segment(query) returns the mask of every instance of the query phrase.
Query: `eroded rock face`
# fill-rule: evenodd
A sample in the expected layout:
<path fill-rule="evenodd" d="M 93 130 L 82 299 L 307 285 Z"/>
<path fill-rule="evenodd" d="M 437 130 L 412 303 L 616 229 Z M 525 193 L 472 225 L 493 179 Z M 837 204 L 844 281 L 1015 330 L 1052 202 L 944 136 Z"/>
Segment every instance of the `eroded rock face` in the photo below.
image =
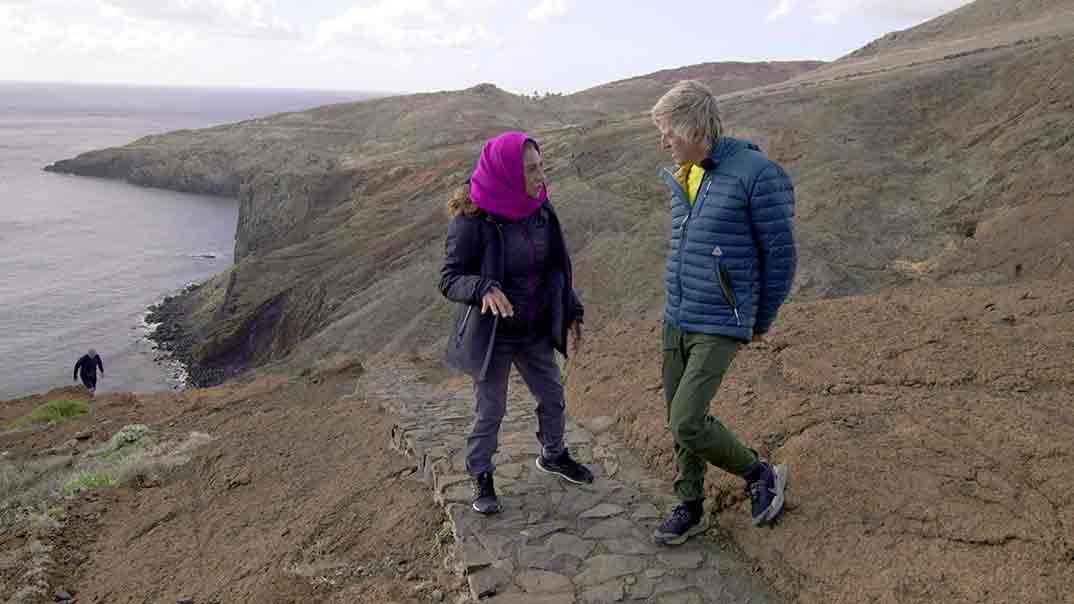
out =
<path fill-rule="evenodd" d="M 311 174 L 278 174 L 267 172 L 252 175 L 250 180 L 239 191 L 240 204 L 235 239 L 235 259 L 240 260 L 253 253 L 279 244 L 295 226 L 308 218 L 316 196 L 313 190 L 325 176 L 323 172 L 315 172 Z"/>

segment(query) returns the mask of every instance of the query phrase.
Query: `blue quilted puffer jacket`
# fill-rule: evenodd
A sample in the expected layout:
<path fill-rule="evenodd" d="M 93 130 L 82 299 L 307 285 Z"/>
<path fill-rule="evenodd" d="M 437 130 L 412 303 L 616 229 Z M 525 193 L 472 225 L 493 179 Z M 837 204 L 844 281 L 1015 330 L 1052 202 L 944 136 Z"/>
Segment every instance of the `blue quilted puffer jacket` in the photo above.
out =
<path fill-rule="evenodd" d="M 793 224 L 795 197 L 791 180 L 780 166 L 765 156 L 755 144 L 724 136 L 701 164 L 706 172 L 693 206 L 681 184 L 668 169 L 661 172 L 672 191 L 672 229 L 670 253 L 667 264 L 665 321 L 683 331 L 725 336 L 745 341 L 768 331 L 791 288 L 797 265 L 797 255 Z"/>

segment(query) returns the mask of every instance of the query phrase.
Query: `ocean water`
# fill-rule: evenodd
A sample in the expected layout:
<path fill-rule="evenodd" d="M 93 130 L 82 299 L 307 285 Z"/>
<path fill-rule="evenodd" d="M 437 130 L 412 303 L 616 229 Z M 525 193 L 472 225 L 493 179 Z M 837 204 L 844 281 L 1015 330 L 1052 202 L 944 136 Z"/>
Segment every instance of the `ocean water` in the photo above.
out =
<path fill-rule="evenodd" d="M 231 266 L 237 213 L 236 200 L 155 190 L 107 180 L 46 173 L 43 166 L 93 149 L 124 144 L 145 135 L 183 128 L 196 128 L 369 97 L 363 93 L 281 90 L 234 90 L 35 84 L 0 82 L 0 399 L 26 395 L 71 383 L 75 361 L 91 346 L 102 356 L 105 372 L 97 384 L 100 392 L 121 390 L 150 391 L 173 389 L 181 385 L 181 369 L 161 357 L 147 338 L 146 308 L 190 283 L 202 281 Z"/>

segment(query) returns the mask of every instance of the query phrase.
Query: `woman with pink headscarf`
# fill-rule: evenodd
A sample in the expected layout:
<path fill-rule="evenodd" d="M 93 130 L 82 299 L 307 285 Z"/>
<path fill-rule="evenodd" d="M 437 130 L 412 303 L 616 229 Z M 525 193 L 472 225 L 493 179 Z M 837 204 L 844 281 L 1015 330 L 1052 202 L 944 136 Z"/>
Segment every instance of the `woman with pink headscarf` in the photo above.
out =
<path fill-rule="evenodd" d="M 548 199 L 540 150 L 536 141 L 522 132 L 507 132 L 487 141 L 469 182 L 447 203 L 452 219 L 446 241 L 445 259 L 439 286 L 445 297 L 459 304 L 448 343 L 447 360 L 474 378 L 476 401 L 475 423 L 467 442 L 467 469 L 473 480 L 473 510 L 487 515 L 502 510 L 494 485 L 492 459 L 498 448 L 498 432 L 506 411 L 507 383 L 513 363 L 537 401 L 538 438 L 543 452 L 534 460 L 538 469 L 578 484 L 593 482 L 592 472 L 572 458 L 564 443 L 565 409 L 564 392 L 554 350 L 566 356 L 568 332 L 574 335 L 574 349 L 581 345 L 584 310 L 573 289 L 571 263 L 558 218 Z"/>

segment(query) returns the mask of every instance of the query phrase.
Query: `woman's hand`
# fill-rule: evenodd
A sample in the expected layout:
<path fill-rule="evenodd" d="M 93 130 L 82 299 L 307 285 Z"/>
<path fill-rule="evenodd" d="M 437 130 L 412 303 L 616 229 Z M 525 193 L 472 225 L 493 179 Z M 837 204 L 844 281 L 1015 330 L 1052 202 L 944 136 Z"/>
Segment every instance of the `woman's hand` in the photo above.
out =
<path fill-rule="evenodd" d="M 582 322 L 575 321 L 570 325 L 568 329 L 572 336 L 573 351 L 576 353 L 580 352 L 584 343 L 584 331 Z"/>
<path fill-rule="evenodd" d="M 492 287 L 482 298 L 482 307 L 481 312 L 484 314 L 490 311 L 494 316 L 505 317 L 513 317 L 513 308 L 506 296 L 497 287 Z"/>

